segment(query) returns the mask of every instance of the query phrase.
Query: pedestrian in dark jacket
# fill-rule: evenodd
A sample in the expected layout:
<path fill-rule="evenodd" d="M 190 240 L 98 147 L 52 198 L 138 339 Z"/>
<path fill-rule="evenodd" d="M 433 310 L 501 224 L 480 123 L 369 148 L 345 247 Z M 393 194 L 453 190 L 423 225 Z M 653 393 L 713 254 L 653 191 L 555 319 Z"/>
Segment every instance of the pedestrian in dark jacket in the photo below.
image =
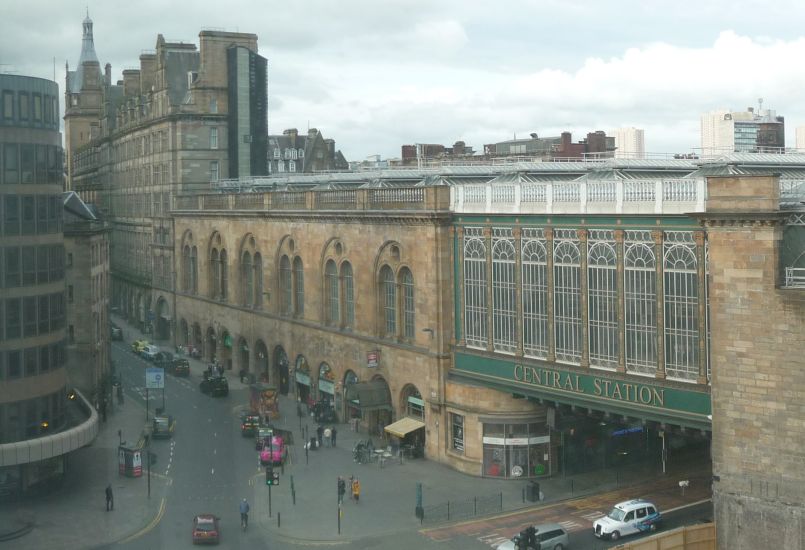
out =
<path fill-rule="evenodd" d="M 321 447 L 323 443 L 323 434 L 324 430 L 322 426 L 320 424 L 317 428 L 316 432 L 317 434 L 318 446 Z"/>
<path fill-rule="evenodd" d="M 334 447 L 336 446 L 336 442 L 337 432 L 335 425 L 331 429 L 331 446 Z"/>
<path fill-rule="evenodd" d="M 114 509 L 113 491 L 112 490 L 111 484 L 108 484 L 105 490 L 106 500 L 106 510 L 108 511 Z"/>

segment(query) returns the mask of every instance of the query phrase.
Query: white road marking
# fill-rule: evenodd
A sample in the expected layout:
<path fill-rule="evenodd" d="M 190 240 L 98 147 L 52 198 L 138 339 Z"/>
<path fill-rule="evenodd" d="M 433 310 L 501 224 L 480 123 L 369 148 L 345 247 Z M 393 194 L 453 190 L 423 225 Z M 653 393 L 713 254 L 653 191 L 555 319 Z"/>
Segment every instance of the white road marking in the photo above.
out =
<path fill-rule="evenodd" d="M 581 524 L 577 522 L 573 521 L 563 521 L 558 523 L 565 528 L 565 530 L 569 532 L 584 529 L 585 527 Z"/>
<path fill-rule="evenodd" d="M 584 514 L 580 514 L 582 518 L 583 518 L 591 522 L 596 520 L 605 515 L 607 515 L 600 511 L 593 511 Z"/>
<path fill-rule="evenodd" d="M 213 467 L 211 470 L 211 475 L 214 475 L 215 471 Z"/>

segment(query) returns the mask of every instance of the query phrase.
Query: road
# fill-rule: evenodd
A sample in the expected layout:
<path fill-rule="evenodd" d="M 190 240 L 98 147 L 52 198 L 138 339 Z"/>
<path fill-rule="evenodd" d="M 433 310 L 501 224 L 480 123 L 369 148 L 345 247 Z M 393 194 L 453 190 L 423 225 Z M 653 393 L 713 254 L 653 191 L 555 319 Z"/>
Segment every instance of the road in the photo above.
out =
<path fill-rule="evenodd" d="M 164 476 L 169 482 L 163 492 L 155 489 L 151 498 L 163 505 L 153 522 L 118 545 L 126 549 L 187 548 L 192 546 L 190 533 L 193 515 L 212 512 L 221 518 L 222 548 L 258 548 L 287 549 L 334 544 L 286 539 L 273 521 L 256 522 L 256 516 L 246 533 L 239 528 L 238 502 L 244 497 L 250 499 L 255 517 L 266 495 L 263 470 L 259 467 L 253 443 L 240 435 L 239 414 L 247 402 L 246 390 L 232 388 L 228 397 L 213 398 L 201 393 L 198 388 L 200 380 L 196 370 L 188 379 L 166 376 L 165 395 L 166 411 L 176 418 L 176 429 L 172 439 L 152 441 L 152 450 L 158 458 L 152 468 L 152 476 Z M 441 527 L 401 529 L 399 522 L 386 534 L 378 535 L 379 529 L 371 536 L 353 536 L 344 541 L 349 547 L 363 550 L 409 548 L 451 550 L 492 548 L 518 531 L 524 523 L 559 522 L 566 526 L 571 536 L 572 548 L 595 550 L 612 547 L 614 543 L 596 540 L 592 534 L 592 521 L 609 509 L 613 496 L 591 498 L 563 501 L 532 512 L 518 512 Z M 114 342 L 113 355 L 122 377 L 127 398 L 145 404 L 145 369 L 152 365 L 133 354 L 126 343 Z M 696 522 L 713 515 L 709 503 L 666 514 L 665 529 Z M 308 501 L 305 508 L 298 510 L 312 521 L 332 521 L 331 515 L 321 516 L 320 511 Z M 326 462 L 305 471 L 298 465 L 290 471 L 297 473 L 297 491 L 302 487 L 302 475 L 314 475 L 327 467 Z M 149 394 L 149 411 L 162 404 L 162 392 L 152 390 Z M 275 518 L 281 496 L 288 491 L 286 485 L 275 492 Z M 375 522 L 380 524 L 390 511 L 377 509 Z M 319 460 L 340 455 L 319 454 L 315 458 Z M 352 511 L 347 519 L 357 520 Z M 291 522 L 294 518 L 285 504 Z"/>

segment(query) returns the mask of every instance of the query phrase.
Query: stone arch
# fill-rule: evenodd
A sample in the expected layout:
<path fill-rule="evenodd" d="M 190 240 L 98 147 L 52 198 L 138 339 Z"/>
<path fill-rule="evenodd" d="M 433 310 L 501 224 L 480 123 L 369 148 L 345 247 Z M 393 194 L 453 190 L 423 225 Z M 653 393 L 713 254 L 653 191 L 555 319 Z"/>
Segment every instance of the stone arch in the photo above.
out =
<path fill-rule="evenodd" d="M 208 327 L 206 332 L 205 343 L 206 359 L 211 362 L 217 359 L 218 338 L 214 329 L 211 325 L 210 327 Z"/>
<path fill-rule="evenodd" d="M 178 343 L 183 346 L 187 346 L 191 341 L 190 327 L 189 326 L 186 319 L 182 318 L 179 323 L 179 332 L 177 336 Z"/>
<path fill-rule="evenodd" d="M 234 346 L 233 336 L 226 327 L 220 327 L 219 331 L 220 333 L 220 343 L 218 353 L 219 354 L 218 361 L 228 370 L 232 370 L 233 366 Z"/>
<path fill-rule="evenodd" d="M 203 346 L 202 331 L 200 326 L 198 322 L 192 324 L 191 342 L 200 357 L 202 352 Z"/>
<path fill-rule="evenodd" d="M 251 350 L 245 337 L 241 336 L 238 340 L 236 354 L 238 359 L 237 366 L 241 375 L 248 374 L 252 371 L 251 366 Z"/>
<path fill-rule="evenodd" d="M 290 384 L 289 367 L 289 362 L 287 354 L 281 345 L 277 345 L 274 349 L 273 356 L 273 364 L 272 375 L 269 379 L 269 383 L 278 387 L 282 395 L 287 395 Z"/>
<path fill-rule="evenodd" d="M 255 343 L 254 350 L 255 365 L 254 372 L 257 377 L 262 380 L 268 382 L 269 378 L 269 358 L 267 345 L 265 343 L 262 339 L 258 339 Z"/>
<path fill-rule="evenodd" d="M 406 416 L 418 419 L 425 422 L 425 410 L 424 401 L 420 392 L 414 384 L 409 383 L 404 385 L 400 392 L 398 407 L 398 416 Z"/>
<path fill-rule="evenodd" d="M 343 413 L 342 418 L 346 421 L 353 419 L 359 419 L 361 416 L 361 412 L 358 403 L 353 400 L 348 400 L 346 399 L 348 387 L 359 382 L 358 376 L 352 369 L 347 369 L 342 380 L 342 394 L 345 396 L 344 399 Z"/>
<path fill-rule="evenodd" d="M 384 434 L 384 428 L 393 422 L 394 419 L 393 410 L 389 409 L 378 409 L 367 412 L 365 421 L 370 432 L 375 435 L 382 437 Z M 385 386 L 386 398 L 388 402 L 393 404 L 391 398 L 391 392 L 387 380 L 380 374 L 375 374 L 371 380 L 382 382 Z"/>
<path fill-rule="evenodd" d="M 297 394 L 301 402 L 306 403 L 311 402 L 313 393 L 312 380 L 309 363 L 304 355 L 300 354 L 296 357 L 294 364 L 294 369 L 295 383 Z"/>
<path fill-rule="evenodd" d="M 165 297 L 160 295 L 157 299 L 155 309 L 155 317 L 154 336 L 155 340 L 169 340 L 171 337 L 171 328 L 172 318 L 170 308 L 168 302 Z"/>

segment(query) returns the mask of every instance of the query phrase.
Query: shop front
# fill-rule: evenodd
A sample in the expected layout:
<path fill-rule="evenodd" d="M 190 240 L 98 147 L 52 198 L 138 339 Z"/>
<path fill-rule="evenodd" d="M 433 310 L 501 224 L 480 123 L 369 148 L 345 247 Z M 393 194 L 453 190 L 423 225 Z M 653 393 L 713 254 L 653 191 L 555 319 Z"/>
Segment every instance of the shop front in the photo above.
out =
<path fill-rule="evenodd" d="M 344 397 L 344 414 L 343 418 L 347 421 L 358 421 L 361 415 L 359 402 L 357 398 L 349 399 Z M 358 383 L 359 380 L 357 375 L 352 370 L 348 370 L 345 374 L 343 383 L 344 393 L 345 396 L 349 393 L 349 387 Z"/>
<path fill-rule="evenodd" d="M 318 421 L 325 422 L 337 422 L 337 417 L 335 411 L 335 388 L 334 373 L 331 368 L 327 363 L 322 363 L 319 368 L 318 387 L 318 399 L 316 403 L 314 412 Z"/>
<path fill-rule="evenodd" d="M 392 407 L 389 389 L 386 382 L 383 378 L 379 377 L 369 382 L 358 382 L 347 387 L 345 399 L 355 403 L 360 412 L 361 424 L 371 435 L 383 436 L 385 426 L 391 424 L 392 418 Z"/>
<path fill-rule="evenodd" d="M 312 404 L 312 398 L 310 372 L 309 366 L 305 357 L 301 355 L 297 357 L 295 368 L 295 378 L 296 382 L 298 399 L 303 403 Z"/>
<path fill-rule="evenodd" d="M 507 422 L 502 420 L 486 419 L 483 423 L 483 475 L 489 477 L 513 478 L 546 476 L 552 474 L 551 448 L 550 450 L 551 439 L 548 427 L 544 422 L 527 422 L 519 419 Z"/>

